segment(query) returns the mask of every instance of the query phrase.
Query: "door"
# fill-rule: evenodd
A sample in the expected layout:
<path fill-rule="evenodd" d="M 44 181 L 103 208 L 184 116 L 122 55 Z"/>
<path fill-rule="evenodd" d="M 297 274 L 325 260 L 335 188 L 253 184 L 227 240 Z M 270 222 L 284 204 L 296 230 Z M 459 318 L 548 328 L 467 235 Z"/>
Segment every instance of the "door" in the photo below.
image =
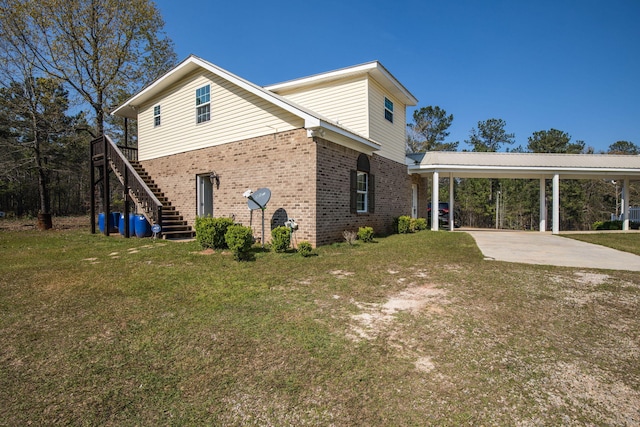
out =
<path fill-rule="evenodd" d="M 417 218 L 418 216 L 418 188 L 417 184 L 412 184 L 412 207 L 411 214 L 412 218 Z"/>
<path fill-rule="evenodd" d="M 197 215 L 203 217 L 208 215 L 213 217 L 213 185 L 209 175 L 197 175 Z"/>

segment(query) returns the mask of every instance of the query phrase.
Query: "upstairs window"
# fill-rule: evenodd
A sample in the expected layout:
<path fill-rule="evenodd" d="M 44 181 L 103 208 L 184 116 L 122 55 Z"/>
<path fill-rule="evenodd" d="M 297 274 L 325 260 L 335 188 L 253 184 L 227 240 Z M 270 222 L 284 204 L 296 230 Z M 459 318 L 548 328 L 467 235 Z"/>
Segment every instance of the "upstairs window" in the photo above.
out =
<path fill-rule="evenodd" d="M 154 126 L 156 127 L 160 126 L 161 122 L 161 109 L 160 105 L 156 105 L 155 107 L 154 105 Z"/>
<path fill-rule="evenodd" d="M 210 85 L 206 85 L 196 90 L 196 113 L 197 123 L 202 123 L 210 120 Z"/>
<path fill-rule="evenodd" d="M 393 102 L 387 98 L 385 96 L 385 110 L 384 115 L 385 113 L 385 119 L 392 123 L 393 123 Z"/>

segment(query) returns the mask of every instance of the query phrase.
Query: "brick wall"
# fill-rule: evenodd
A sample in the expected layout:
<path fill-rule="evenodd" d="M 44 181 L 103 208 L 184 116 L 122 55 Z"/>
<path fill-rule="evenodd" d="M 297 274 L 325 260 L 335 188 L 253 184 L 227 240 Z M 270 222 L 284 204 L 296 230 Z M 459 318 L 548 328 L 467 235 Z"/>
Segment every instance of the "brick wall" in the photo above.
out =
<path fill-rule="evenodd" d="M 371 174 L 375 176 L 375 213 L 357 214 L 350 213 L 350 171 L 357 169 L 357 160 L 360 152 L 323 140 L 317 140 L 317 200 L 318 204 L 317 231 L 317 240 L 320 245 L 344 240 L 343 231 L 357 231 L 358 227 L 371 226 L 377 234 L 388 234 L 393 232 L 393 219 L 401 215 L 409 215 L 411 211 L 411 189 L 412 177 L 408 175 L 406 165 L 395 162 L 375 154 L 369 157 Z"/>
<path fill-rule="evenodd" d="M 252 218 L 243 194 L 247 189 L 270 188 L 272 196 L 265 212 L 265 241 L 269 241 L 274 218 L 294 218 L 300 227 L 295 236 L 297 241 L 308 240 L 315 246 L 341 241 L 345 230 L 357 231 L 360 226 L 372 226 L 377 234 L 392 233 L 393 218 L 411 213 L 411 184 L 416 181 L 419 185 L 420 211 L 426 210 L 426 187 L 424 179 L 408 175 L 406 166 L 374 154 L 369 157 L 371 172 L 375 177 L 375 214 L 350 214 L 350 171 L 356 169 L 359 152 L 319 138 L 309 138 L 304 128 L 290 131 L 187 152 L 142 162 L 143 166 L 172 203 L 192 226 L 197 214 L 197 176 L 216 172 L 220 178 L 219 188 L 214 188 L 214 217 L 234 216 L 236 221 L 245 225 L 252 225 L 254 236 L 261 237 L 261 211 L 255 210 Z"/>
<path fill-rule="evenodd" d="M 197 214 L 197 176 L 215 171 L 220 177 L 219 189 L 214 187 L 214 217 L 234 216 L 237 222 L 247 226 L 251 224 L 256 237 L 261 237 L 261 210 L 254 211 L 252 219 L 243 194 L 247 189 L 270 188 L 272 196 L 265 211 L 265 242 L 270 240 L 272 219 L 283 216 L 296 219 L 300 227 L 296 235 L 298 240 L 308 240 L 315 245 L 315 146 L 312 139 L 307 137 L 306 130 L 300 129 L 178 154 L 142 162 L 144 167 L 172 203 L 192 226 Z"/>

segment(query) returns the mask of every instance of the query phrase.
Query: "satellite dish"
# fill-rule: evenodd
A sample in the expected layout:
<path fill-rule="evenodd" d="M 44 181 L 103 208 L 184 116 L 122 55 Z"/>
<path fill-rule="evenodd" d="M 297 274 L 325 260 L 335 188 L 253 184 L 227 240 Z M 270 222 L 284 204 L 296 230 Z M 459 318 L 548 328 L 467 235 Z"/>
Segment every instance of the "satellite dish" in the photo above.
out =
<path fill-rule="evenodd" d="M 260 188 L 248 196 L 248 205 L 249 209 L 253 210 L 260 209 L 265 209 L 267 204 L 270 200 L 271 194 L 270 190 L 267 188 Z"/>

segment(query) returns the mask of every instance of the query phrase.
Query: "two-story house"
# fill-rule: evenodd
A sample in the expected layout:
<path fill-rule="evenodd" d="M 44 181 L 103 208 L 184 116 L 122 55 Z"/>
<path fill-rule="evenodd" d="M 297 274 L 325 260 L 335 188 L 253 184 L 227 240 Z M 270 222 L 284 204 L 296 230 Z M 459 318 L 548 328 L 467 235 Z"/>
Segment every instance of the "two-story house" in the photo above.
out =
<path fill-rule="evenodd" d="M 264 87 L 252 83 L 195 56 L 191 56 L 116 109 L 114 115 L 138 120 L 138 161 L 190 225 L 198 215 L 233 216 L 238 223 L 253 225 L 255 235 L 261 238 L 258 216 L 249 210 L 244 194 L 248 189 L 269 188 L 272 196 L 264 212 L 269 226 L 265 231 L 267 242 L 272 228 L 291 218 L 298 223 L 297 240 L 308 240 L 315 246 L 343 240 L 342 232 L 367 225 L 380 233 L 392 232 L 394 217 L 411 214 L 425 216 L 417 207 L 426 206 L 426 186 L 423 177 L 409 174 L 405 158 L 406 107 L 417 105 L 417 100 L 392 74 L 377 61 Z"/>

